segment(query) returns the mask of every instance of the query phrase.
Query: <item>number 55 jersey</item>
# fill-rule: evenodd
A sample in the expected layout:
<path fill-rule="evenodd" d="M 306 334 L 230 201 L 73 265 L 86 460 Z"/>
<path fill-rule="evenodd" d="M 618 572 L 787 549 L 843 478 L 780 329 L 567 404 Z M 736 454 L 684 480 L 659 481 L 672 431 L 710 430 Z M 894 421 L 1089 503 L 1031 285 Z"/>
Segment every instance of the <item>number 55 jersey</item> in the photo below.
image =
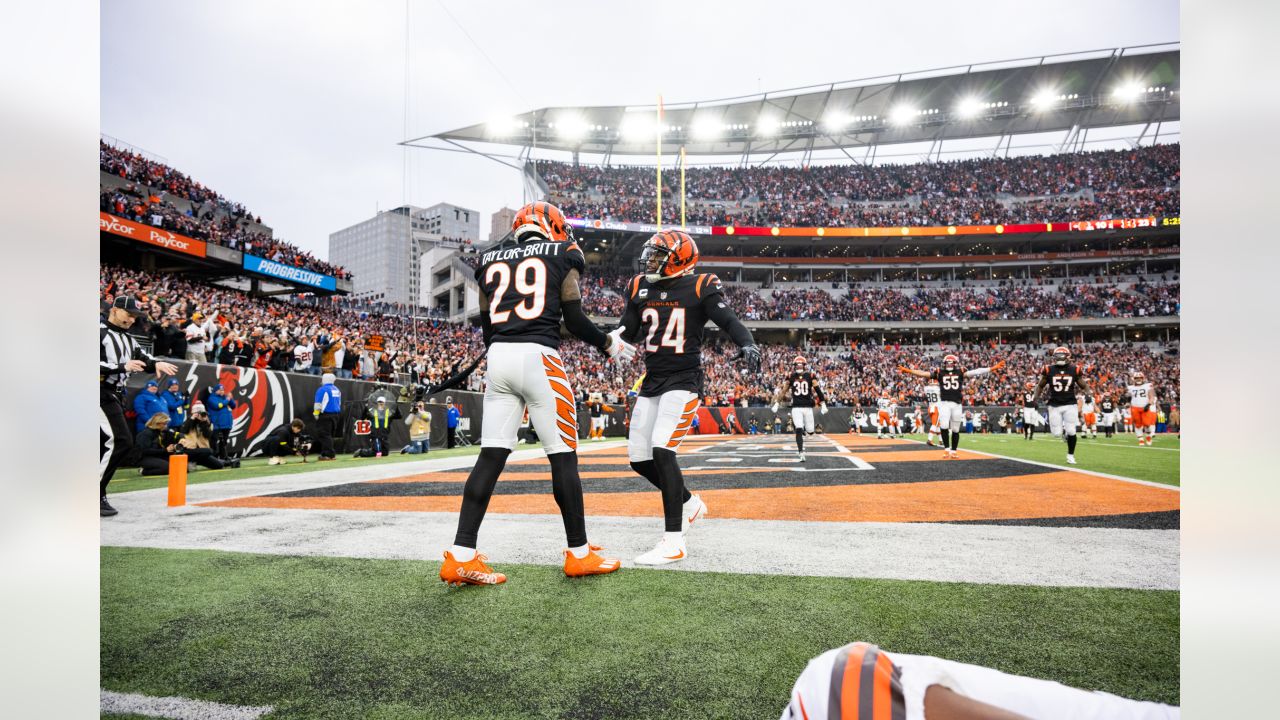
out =
<path fill-rule="evenodd" d="M 701 347 L 710 309 L 726 307 L 722 284 L 714 274 L 692 274 L 651 283 L 639 274 L 627 284 L 627 306 L 622 322 L 629 327 L 628 316 L 638 319 L 641 340 L 645 351 L 646 374 L 639 395 L 646 397 L 654 397 L 673 390 L 684 390 L 700 396 L 702 392 L 702 372 Z"/>

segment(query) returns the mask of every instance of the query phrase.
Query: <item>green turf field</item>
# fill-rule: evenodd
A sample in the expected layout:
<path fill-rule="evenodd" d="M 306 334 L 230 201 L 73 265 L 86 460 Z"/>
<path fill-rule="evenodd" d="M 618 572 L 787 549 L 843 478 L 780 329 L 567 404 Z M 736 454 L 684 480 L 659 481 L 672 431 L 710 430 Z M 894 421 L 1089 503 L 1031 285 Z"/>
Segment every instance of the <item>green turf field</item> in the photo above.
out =
<path fill-rule="evenodd" d="M 273 718 L 776 718 L 785 704 L 791 685 L 810 657 L 854 639 L 875 642 L 892 651 L 932 654 L 1133 697 L 1175 703 L 1179 700 L 1179 596 L 1177 592 L 1037 587 L 680 572 L 626 568 L 612 576 L 570 581 L 554 566 L 504 565 L 511 580 L 499 587 L 449 589 L 437 579 L 438 563 L 273 556 L 204 551 L 104 548 L 101 553 L 101 668 L 104 689 L 276 707 Z"/>
<path fill-rule="evenodd" d="M 463 448 L 433 450 L 425 455 L 394 454 L 381 458 L 353 458 L 350 454 L 339 455 L 335 461 L 320 463 L 313 454 L 308 463 L 302 463 L 300 458 L 294 457 L 288 459 L 288 464 L 272 466 L 267 464 L 267 457 L 258 457 L 244 459 L 239 469 L 210 470 L 193 466 L 188 475 L 188 484 L 196 484 L 281 475 L 288 475 L 306 472 L 355 467 L 366 467 L 382 464 L 429 460 L 476 455 L 479 450 L 478 446 Z M 137 468 L 122 468 L 116 474 L 109 486 L 109 492 L 114 493 L 150 489 L 167 486 L 167 476 L 140 476 Z M 516 450 L 540 448 L 540 444 L 521 444 Z"/>
<path fill-rule="evenodd" d="M 1095 439 L 1079 438 L 1075 455 L 1078 465 L 1068 466 L 1065 459 L 1066 447 L 1064 441 L 1047 434 L 1037 434 L 1033 440 L 1027 441 L 1020 435 L 988 434 L 961 434 L 960 449 L 973 450 L 1078 469 L 1087 470 L 1173 485 L 1180 485 L 1180 437 L 1172 435 L 1157 436 L 1154 447 L 1137 447 L 1134 435 L 1125 435 L 1106 439 L 1101 436 Z M 924 440 L 924 435 L 908 435 L 911 439 Z"/>

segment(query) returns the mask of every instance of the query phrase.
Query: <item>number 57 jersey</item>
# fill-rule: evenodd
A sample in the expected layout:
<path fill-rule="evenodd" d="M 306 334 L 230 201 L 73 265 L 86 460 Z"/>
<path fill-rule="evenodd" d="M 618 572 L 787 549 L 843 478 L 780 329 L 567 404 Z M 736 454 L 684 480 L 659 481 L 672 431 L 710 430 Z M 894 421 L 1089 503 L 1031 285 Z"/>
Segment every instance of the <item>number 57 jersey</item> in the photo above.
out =
<path fill-rule="evenodd" d="M 531 342 L 558 349 L 560 337 L 562 287 L 572 270 L 582 275 L 586 265 L 584 255 L 575 242 L 540 241 L 500 247 L 483 253 L 475 276 L 489 304 L 487 308 L 493 328 L 492 342 Z"/>
<path fill-rule="evenodd" d="M 645 352 L 646 375 L 639 394 L 646 397 L 654 397 L 672 390 L 683 390 L 702 395 L 701 347 L 708 316 L 706 308 L 725 303 L 721 281 L 713 274 L 692 274 L 651 283 L 639 274 L 627 284 L 627 314 L 634 313 L 640 322 L 638 346 L 642 341 Z"/>

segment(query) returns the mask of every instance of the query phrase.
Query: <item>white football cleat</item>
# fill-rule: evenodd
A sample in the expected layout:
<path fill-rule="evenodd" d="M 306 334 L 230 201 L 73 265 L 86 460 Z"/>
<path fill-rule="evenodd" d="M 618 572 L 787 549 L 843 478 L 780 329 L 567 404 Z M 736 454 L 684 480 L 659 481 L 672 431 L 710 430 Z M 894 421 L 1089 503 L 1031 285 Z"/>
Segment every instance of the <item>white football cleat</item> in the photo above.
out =
<path fill-rule="evenodd" d="M 1073 465 L 1077 464 L 1073 454 L 1069 454 L 1066 456 L 1067 462 L 1068 464 L 1072 464 Z"/>
<path fill-rule="evenodd" d="M 799 462 L 803 462 L 802 463 L 806 461 L 806 456 L 804 452 L 799 452 L 798 457 Z"/>
<path fill-rule="evenodd" d="M 653 566 L 673 563 L 685 559 L 687 554 L 685 545 L 682 541 L 677 543 L 668 541 L 665 536 L 654 548 L 654 549 L 635 558 L 634 562 L 639 565 L 649 565 Z"/>
<path fill-rule="evenodd" d="M 692 494 L 690 500 L 683 504 L 682 519 L 682 530 L 687 531 L 692 524 L 697 520 L 707 516 L 707 507 L 698 494 Z"/>

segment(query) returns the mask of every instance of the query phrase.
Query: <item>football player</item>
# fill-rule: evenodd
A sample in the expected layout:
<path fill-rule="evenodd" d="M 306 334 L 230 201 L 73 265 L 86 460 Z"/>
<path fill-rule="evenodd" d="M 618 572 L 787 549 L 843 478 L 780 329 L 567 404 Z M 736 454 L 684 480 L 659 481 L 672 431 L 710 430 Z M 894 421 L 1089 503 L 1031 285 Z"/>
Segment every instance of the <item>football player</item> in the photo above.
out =
<path fill-rule="evenodd" d="M 1097 418 L 1096 405 L 1092 394 L 1084 397 L 1083 405 L 1081 409 L 1083 421 L 1083 428 L 1092 440 L 1097 438 Z"/>
<path fill-rule="evenodd" d="M 899 372 L 916 376 L 938 383 L 940 390 L 940 400 L 938 404 L 939 427 L 946 459 L 958 458 L 958 448 L 961 426 L 964 421 L 962 383 L 964 378 L 976 377 L 1000 370 L 1005 364 L 1004 359 L 988 368 L 977 368 L 965 370 L 960 367 L 958 357 L 953 354 L 945 354 L 942 365 L 929 371 L 920 370 L 904 366 L 898 366 Z"/>
<path fill-rule="evenodd" d="M 1104 395 L 1100 404 L 1100 413 L 1101 411 L 1100 423 L 1102 427 L 1106 438 L 1111 438 L 1115 429 L 1115 425 L 1117 418 L 1116 405 L 1110 396 Z"/>
<path fill-rule="evenodd" d="M 628 436 L 628 453 L 631 467 L 662 491 L 665 533 L 654 549 L 636 558 L 637 564 L 658 565 L 680 561 L 687 556 L 683 530 L 708 512 L 705 503 L 686 489 L 676 454 L 684 436 L 691 431 L 702 392 L 703 377 L 701 353 L 705 323 L 710 320 L 725 331 L 740 349 L 738 356 L 753 374 L 760 371 L 761 354 L 750 332 L 727 305 L 720 280 L 714 275 L 694 272 L 700 255 L 693 239 L 681 230 L 665 230 L 654 235 L 644 244 L 641 255 L 642 272 L 628 283 L 626 304 L 619 327 L 613 332 L 620 337 L 644 342 L 646 372 L 631 417 Z"/>
<path fill-rule="evenodd" d="M 807 359 L 798 354 L 793 360 L 792 370 L 781 387 L 776 391 L 772 411 L 777 412 L 781 401 L 789 394 L 791 401 L 791 416 L 796 439 L 799 462 L 805 462 L 804 443 L 804 436 L 814 434 L 814 419 L 813 412 L 816 397 L 822 415 L 827 413 L 825 395 L 815 374 L 809 369 Z"/>
<path fill-rule="evenodd" d="M 866 426 L 867 422 L 867 415 L 858 408 L 853 411 L 850 416 L 850 432 L 858 435 L 862 435 L 862 428 Z"/>
<path fill-rule="evenodd" d="M 1036 409 L 1036 400 L 1035 383 L 1028 381 L 1025 387 L 1026 391 L 1022 397 L 1022 410 L 1024 439 L 1029 440 L 1033 440 L 1036 426 L 1038 421 L 1038 413 Z"/>
<path fill-rule="evenodd" d="M 475 274 L 480 287 L 482 331 L 488 354 L 487 388 L 483 400 L 481 450 L 465 484 L 455 543 L 445 554 L 439 576 L 450 584 L 492 585 L 505 582 L 507 576 L 493 571 L 476 550 L 478 532 L 500 474 L 511 451 L 515 448 L 522 417 L 527 409 L 529 421 L 540 440 L 551 467 L 553 493 L 562 515 L 569 547 L 564 552 L 564 574 L 574 577 L 615 572 L 621 565 L 616 558 L 603 557 L 588 543 L 577 457 L 577 416 L 574 391 L 558 351 L 561 320 L 571 333 L 621 363 L 634 356 L 635 348 L 614 333 L 607 335 L 591 323 L 582 308 L 578 279 L 585 270 L 585 259 L 560 208 L 545 202 L 536 202 L 522 208 L 513 219 L 513 242 L 484 253 Z"/>
<path fill-rule="evenodd" d="M 904 718 L 936 720 L 1073 720 L 1079 718 L 1122 718 L 1126 720 L 1172 720 L 1180 717 L 1179 707 L 1128 699 L 1105 692 L 1087 691 L 1047 680 L 1009 674 L 994 669 L 930 656 L 888 653 L 870 643 L 855 642 L 824 653 L 811 660 L 796 681 L 780 720 L 899 720 Z"/>
<path fill-rule="evenodd" d="M 1060 346 L 1053 350 L 1051 363 L 1045 366 L 1041 372 L 1035 391 L 1037 397 L 1046 387 L 1050 390 L 1047 401 L 1050 431 L 1056 438 L 1065 435 L 1067 446 L 1067 464 L 1076 464 L 1074 453 L 1077 442 L 1076 430 L 1079 422 L 1080 400 L 1078 395 L 1089 393 L 1088 383 L 1079 365 L 1072 363 L 1070 349 Z"/>
<path fill-rule="evenodd" d="M 928 421 L 928 427 L 927 444 L 930 446 L 936 446 L 935 440 L 940 440 L 938 421 L 938 405 L 940 401 L 940 386 L 935 382 L 929 381 L 924 388 L 924 396 L 927 403 L 928 411 L 927 417 Z"/>
<path fill-rule="evenodd" d="M 894 420 L 894 404 L 890 399 L 887 391 L 883 391 L 877 401 L 877 439 L 883 439 L 886 430 L 891 438 L 892 437 Z"/>
<path fill-rule="evenodd" d="M 1130 397 L 1130 413 L 1134 431 L 1137 435 L 1139 445 L 1153 446 L 1158 406 L 1153 384 L 1147 381 L 1142 371 L 1135 371 L 1132 376 L 1132 383 L 1126 387 Z"/>

